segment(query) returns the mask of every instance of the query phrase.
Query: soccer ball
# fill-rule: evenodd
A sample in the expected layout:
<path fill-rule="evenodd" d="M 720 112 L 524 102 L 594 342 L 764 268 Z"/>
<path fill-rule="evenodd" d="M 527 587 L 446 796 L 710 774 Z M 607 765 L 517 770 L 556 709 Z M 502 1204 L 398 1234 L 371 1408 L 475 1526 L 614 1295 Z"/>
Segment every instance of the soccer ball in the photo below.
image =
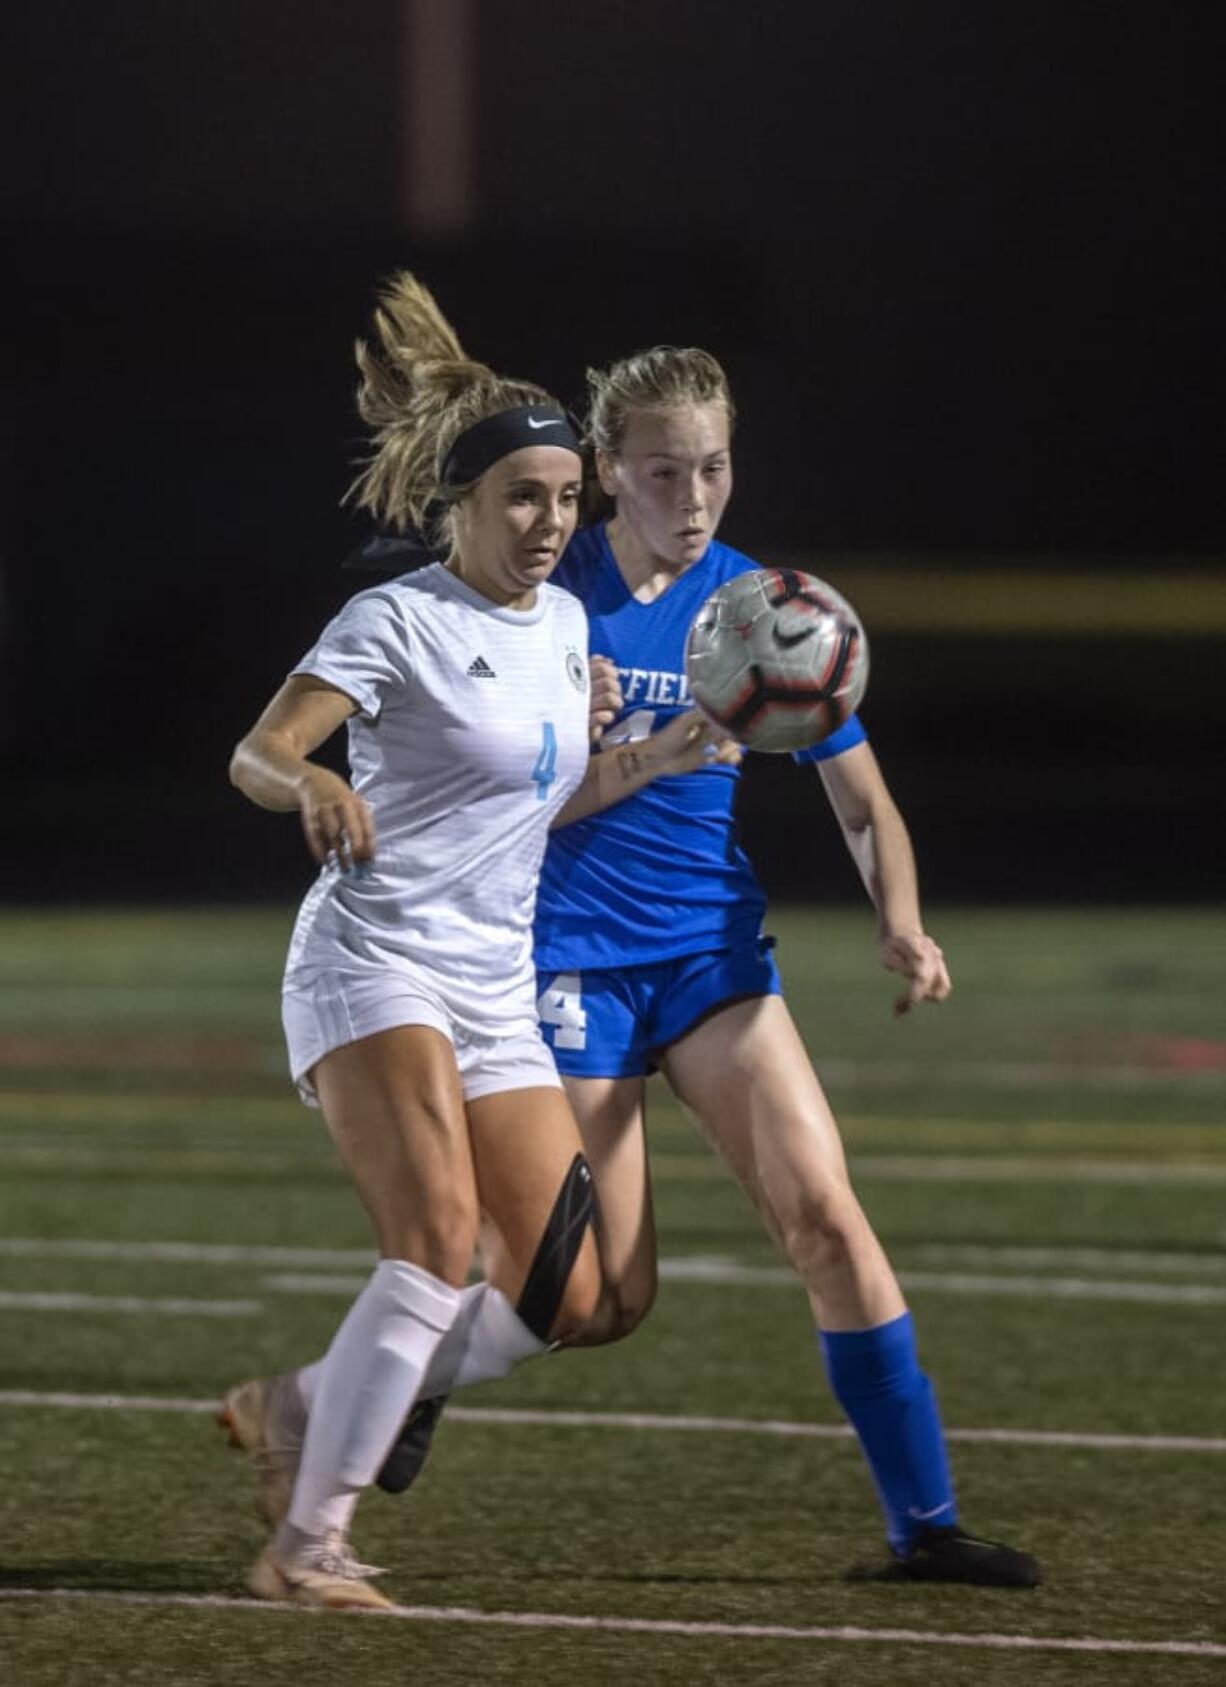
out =
<path fill-rule="evenodd" d="M 863 627 L 849 603 L 825 581 L 790 568 L 754 569 L 732 578 L 708 597 L 693 620 L 686 643 L 686 674 L 691 696 L 704 713 L 733 738 L 752 750 L 782 752 L 810 747 L 834 733 L 857 708 L 865 692 L 869 671 L 869 650 Z"/>

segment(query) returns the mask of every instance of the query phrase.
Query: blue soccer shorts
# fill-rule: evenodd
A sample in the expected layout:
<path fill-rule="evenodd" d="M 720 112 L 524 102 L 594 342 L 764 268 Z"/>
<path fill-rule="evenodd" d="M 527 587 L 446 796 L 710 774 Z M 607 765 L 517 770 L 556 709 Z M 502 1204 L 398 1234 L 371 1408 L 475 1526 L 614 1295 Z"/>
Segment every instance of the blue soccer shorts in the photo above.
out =
<path fill-rule="evenodd" d="M 721 1008 L 739 1000 L 782 993 L 782 985 L 771 952 L 775 939 L 765 936 L 745 948 L 704 953 L 623 969 L 576 972 L 538 972 L 538 1014 L 544 1039 L 552 1051 L 560 1074 L 578 1077 L 633 1077 L 653 1072 L 663 1051 Z"/>

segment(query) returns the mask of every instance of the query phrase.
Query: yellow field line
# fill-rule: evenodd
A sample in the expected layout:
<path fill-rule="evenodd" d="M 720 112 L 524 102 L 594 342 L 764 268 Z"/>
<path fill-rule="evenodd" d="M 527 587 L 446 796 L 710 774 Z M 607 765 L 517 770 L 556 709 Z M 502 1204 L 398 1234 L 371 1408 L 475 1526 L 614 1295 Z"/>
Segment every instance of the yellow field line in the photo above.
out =
<path fill-rule="evenodd" d="M 1149 569 L 1094 570 L 1052 567 L 1052 558 L 1012 561 L 1006 566 L 997 558 L 980 566 L 901 565 L 819 555 L 787 557 L 790 565 L 827 579 L 851 599 L 870 632 L 937 632 L 992 636 L 1046 635 L 1083 637 L 1148 636 L 1205 638 L 1226 636 L 1226 573 L 1156 563 Z"/>

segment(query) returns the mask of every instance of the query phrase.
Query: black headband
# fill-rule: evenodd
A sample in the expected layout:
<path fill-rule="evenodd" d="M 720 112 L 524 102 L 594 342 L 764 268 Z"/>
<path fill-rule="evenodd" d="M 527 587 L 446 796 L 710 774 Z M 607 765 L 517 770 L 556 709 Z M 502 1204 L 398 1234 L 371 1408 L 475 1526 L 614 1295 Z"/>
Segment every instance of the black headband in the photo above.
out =
<path fill-rule="evenodd" d="M 467 486 L 477 480 L 494 462 L 516 450 L 539 445 L 559 446 L 580 454 L 579 441 L 565 414 L 553 406 L 529 405 L 508 409 L 485 418 L 463 432 L 452 445 L 443 464 L 441 479 L 445 487 Z"/>

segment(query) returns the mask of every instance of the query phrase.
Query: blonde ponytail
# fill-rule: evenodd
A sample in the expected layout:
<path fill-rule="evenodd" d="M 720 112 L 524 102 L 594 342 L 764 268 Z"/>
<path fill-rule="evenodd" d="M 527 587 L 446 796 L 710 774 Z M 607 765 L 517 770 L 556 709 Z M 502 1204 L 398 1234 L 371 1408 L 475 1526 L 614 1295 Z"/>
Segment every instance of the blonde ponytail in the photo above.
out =
<path fill-rule="evenodd" d="M 401 532 L 410 527 L 450 542 L 449 508 L 471 488 L 442 485 L 442 468 L 452 444 L 463 432 L 488 416 L 522 405 L 557 404 L 540 386 L 499 376 L 491 368 L 468 357 L 429 289 L 409 272 L 398 272 L 381 292 L 374 316 L 374 343 L 358 339 L 355 354 L 361 378 L 357 391 L 357 411 L 369 429 L 372 449 L 345 496 L 385 526 Z"/>

